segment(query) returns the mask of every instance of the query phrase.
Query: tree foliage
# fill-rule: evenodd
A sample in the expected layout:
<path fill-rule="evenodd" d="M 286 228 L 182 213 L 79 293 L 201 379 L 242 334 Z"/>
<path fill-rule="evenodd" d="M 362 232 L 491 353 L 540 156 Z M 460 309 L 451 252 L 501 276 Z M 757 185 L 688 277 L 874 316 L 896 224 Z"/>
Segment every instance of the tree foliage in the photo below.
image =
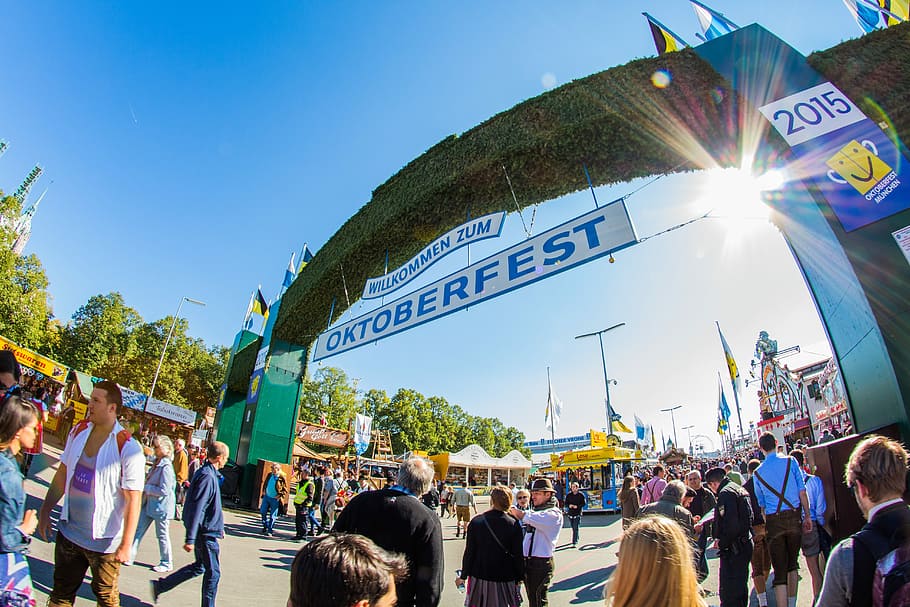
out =
<path fill-rule="evenodd" d="M 40 260 L 35 255 L 19 256 L 12 251 L 15 235 L 12 225 L 22 209 L 19 202 L 14 196 L 4 196 L 0 191 L 0 334 L 25 347 L 36 350 L 45 347 L 54 337 L 47 291 L 49 283 Z"/>
<path fill-rule="evenodd" d="M 170 316 L 154 322 L 145 322 L 136 310 L 127 306 L 121 294 L 114 292 L 106 295 L 94 295 L 73 316 L 72 321 L 61 329 L 54 354 L 64 364 L 95 376 L 110 379 L 139 392 L 148 393 L 169 331 L 174 319 Z M 225 371 L 230 349 L 219 346 L 209 347 L 201 340 L 188 336 L 188 322 L 180 317 L 175 324 L 154 392 L 156 398 L 204 413 L 206 407 L 215 406 Z"/>
<path fill-rule="evenodd" d="M 530 454 L 523 446 L 525 435 L 514 427 L 506 427 L 499 419 L 469 415 L 458 405 L 451 404 L 444 398 L 436 396 L 427 397 L 413 389 L 401 388 L 390 398 L 384 390 L 368 389 L 359 399 L 356 387 L 343 370 L 332 367 L 322 367 L 309 379 L 305 380 L 301 401 L 301 421 L 316 423 L 324 413 L 329 425 L 338 428 L 347 428 L 351 419 L 358 411 L 373 416 L 373 429 L 390 432 L 393 451 L 398 454 L 413 450 L 421 450 L 433 453 L 458 451 L 471 444 L 478 444 L 494 457 L 500 457 L 515 449 Z"/>

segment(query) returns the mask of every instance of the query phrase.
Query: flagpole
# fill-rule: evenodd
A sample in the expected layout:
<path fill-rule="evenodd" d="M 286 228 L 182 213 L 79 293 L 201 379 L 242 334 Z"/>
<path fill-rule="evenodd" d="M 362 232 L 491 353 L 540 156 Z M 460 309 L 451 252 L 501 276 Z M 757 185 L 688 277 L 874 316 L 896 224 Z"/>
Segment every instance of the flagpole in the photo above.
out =
<path fill-rule="evenodd" d="M 900 23 L 905 21 L 905 20 L 871 0 L 861 0 L 866 6 L 886 15 L 894 19 Z"/>
<path fill-rule="evenodd" d="M 555 422 L 553 406 L 552 391 L 550 377 L 550 369 L 548 365 L 547 369 L 548 385 L 548 405 L 550 418 L 551 440 L 553 445 L 555 445 Z"/>

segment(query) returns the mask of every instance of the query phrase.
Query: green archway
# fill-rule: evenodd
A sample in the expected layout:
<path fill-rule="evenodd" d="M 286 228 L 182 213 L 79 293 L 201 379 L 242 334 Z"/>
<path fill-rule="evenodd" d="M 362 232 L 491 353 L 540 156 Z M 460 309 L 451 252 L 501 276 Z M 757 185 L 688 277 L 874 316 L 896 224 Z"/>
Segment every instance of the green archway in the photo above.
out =
<path fill-rule="evenodd" d="M 271 337 L 279 355 L 287 355 L 303 375 L 308 349 L 320 332 L 347 309 L 342 282 L 342 267 L 349 293 L 359 293 L 368 277 L 381 274 L 388 253 L 390 268 L 402 263 L 442 232 L 462 223 L 466 217 L 515 208 L 503 171 L 505 167 L 525 206 L 545 202 L 588 187 L 581 165 L 586 166 L 595 185 L 619 183 L 645 176 L 740 164 L 740 123 L 756 111 L 731 90 L 729 83 L 691 49 L 654 58 L 640 59 L 578 80 L 521 103 L 462 134 L 446 137 L 374 190 L 372 197 L 318 252 L 283 296 Z M 906 141 L 910 130 L 910 112 L 906 109 L 905 93 L 910 87 L 910 70 L 903 59 L 910 55 L 910 26 L 902 24 L 811 55 L 809 64 L 848 95 L 873 120 L 889 119 L 893 132 Z M 239 335 L 228 375 L 228 388 L 236 397 L 246 391 L 261 342 L 254 334 Z M 772 161 L 786 151 L 786 144 L 772 131 L 766 138 L 761 154 Z M 652 76 L 660 69 L 672 74 L 672 84 L 662 88 L 652 84 Z M 274 422 L 283 426 L 296 418 L 296 406 L 292 416 Z M 794 227 L 778 223 L 791 240 Z M 803 269 L 811 286 L 814 269 Z M 825 295 L 816 288 L 812 289 L 817 301 Z M 839 341 L 829 334 L 838 353 Z M 243 424 L 252 424 L 247 410 Z M 877 423 L 880 417 L 872 416 L 868 423 Z M 290 454 L 287 442 L 280 448 Z"/>

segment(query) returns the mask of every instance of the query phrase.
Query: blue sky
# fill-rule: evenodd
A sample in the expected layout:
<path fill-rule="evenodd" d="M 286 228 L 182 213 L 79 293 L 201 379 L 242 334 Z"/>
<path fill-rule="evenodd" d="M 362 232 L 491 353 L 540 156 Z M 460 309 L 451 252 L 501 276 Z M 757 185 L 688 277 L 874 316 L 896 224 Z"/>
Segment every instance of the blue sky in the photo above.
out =
<path fill-rule="evenodd" d="M 371 190 L 436 142 L 557 85 L 656 52 L 641 11 L 650 12 L 692 44 L 698 23 L 688 1 L 632 2 L 522 3 L 270 3 L 267 10 L 240 3 L 4 3 L 0 5 L 5 93 L 0 99 L 0 135 L 11 147 L 0 160 L 0 188 L 12 192 L 36 160 L 46 169 L 31 198 L 50 188 L 35 221 L 28 251 L 40 255 L 48 273 L 55 314 L 65 321 L 91 295 L 116 290 L 148 320 L 173 314 L 181 295 L 206 301 L 206 308 L 183 307 L 193 334 L 211 343 L 230 344 L 242 320 L 250 290 L 261 283 L 268 298 L 276 295 L 290 254 L 307 241 L 314 252 L 370 198 Z M 603 382 L 597 340 L 575 341 L 573 336 L 626 322 L 605 338 L 613 406 L 631 424 L 633 413 L 670 434 L 670 418 L 658 410 L 682 403 L 676 422 L 715 441 L 716 372 L 725 369 L 714 322 L 719 321 L 739 363 L 746 371 L 759 330 L 767 330 L 784 346 L 800 344 L 805 354 L 788 361 L 793 366 L 827 356 L 829 349 L 809 295 L 779 233 L 765 221 L 707 219 L 618 253 L 615 265 L 601 260 L 324 363 L 344 368 L 362 389 L 410 387 L 454 401 L 473 414 L 495 415 L 534 438 L 543 436 L 547 365 L 565 408 L 558 435 L 570 435 L 603 425 Z M 760 5 L 717 0 L 712 5 L 741 25 L 758 21 L 805 54 L 859 35 L 859 30 L 840 0 L 768 1 Z M 703 201 L 705 191 L 718 188 L 705 173 L 662 178 L 629 199 L 628 206 L 639 236 L 647 236 L 700 214 L 715 204 Z M 592 208 L 591 194 L 582 193 L 546 203 L 537 212 L 535 234 Z M 524 238 L 518 217 L 512 213 L 500 238 L 472 248 L 474 260 Z M 457 253 L 425 273 L 418 285 L 437 279 L 466 261 Z M 644 181 L 597 189 L 601 202 L 629 193 Z M 744 389 L 743 421 L 758 417 L 754 386 Z M 342 320 L 369 309 L 359 303 Z"/>

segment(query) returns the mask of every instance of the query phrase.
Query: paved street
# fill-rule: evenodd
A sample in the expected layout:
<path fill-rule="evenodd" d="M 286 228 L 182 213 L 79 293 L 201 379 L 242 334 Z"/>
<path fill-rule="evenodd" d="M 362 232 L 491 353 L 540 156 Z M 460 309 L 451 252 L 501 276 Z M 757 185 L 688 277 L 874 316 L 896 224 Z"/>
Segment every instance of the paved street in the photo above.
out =
<path fill-rule="evenodd" d="M 225 516 L 227 535 L 222 544 L 222 575 L 217 604 L 227 607 L 262 605 L 285 606 L 289 590 L 289 567 L 300 544 L 289 540 L 294 533 L 292 516 L 281 519 L 276 526 L 276 537 L 268 538 L 261 535 L 258 514 L 242 511 L 226 511 Z M 577 549 L 570 546 L 571 530 L 567 528 L 562 532 L 556 558 L 556 573 L 552 587 L 550 604 L 556 607 L 601 603 L 604 583 L 615 567 L 621 523 L 618 516 L 591 514 L 583 518 L 580 544 Z M 151 529 L 141 547 L 134 566 L 123 569 L 121 576 L 122 606 L 133 607 L 150 604 L 148 582 L 156 575 L 149 568 L 158 563 L 157 544 Z M 451 583 L 460 564 L 464 540 L 455 538 L 454 518 L 442 520 L 445 547 L 446 583 L 441 606 L 456 607 L 463 604 L 463 597 Z M 53 546 L 35 537 L 29 559 L 40 605 L 47 593 L 52 578 Z M 47 448 L 48 454 L 35 461 L 34 470 L 41 469 L 36 476 L 33 472 L 25 485 L 30 497 L 29 507 L 39 507 L 56 464 L 56 450 Z M 189 606 L 200 604 L 200 581 L 194 580 L 161 597 L 159 605 Z M 175 551 L 175 567 L 189 563 L 192 557 L 182 551 L 183 530 L 181 522 L 171 523 L 171 536 Z M 811 607 L 811 591 L 806 574 L 800 589 L 799 607 Z M 717 555 L 710 554 L 711 574 L 704 587 L 717 591 Z M 88 606 L 94 604 L 92 592 L 86 582 L 80 591 L 77 605 Z M 715 594 L 708 599 L 710 605 L 719 605 Z M 480 501 L 478 510 L 482 512 L 486 507 L 486 501 Z M 757 605 L 753 592 L 752 604 Z"/>

